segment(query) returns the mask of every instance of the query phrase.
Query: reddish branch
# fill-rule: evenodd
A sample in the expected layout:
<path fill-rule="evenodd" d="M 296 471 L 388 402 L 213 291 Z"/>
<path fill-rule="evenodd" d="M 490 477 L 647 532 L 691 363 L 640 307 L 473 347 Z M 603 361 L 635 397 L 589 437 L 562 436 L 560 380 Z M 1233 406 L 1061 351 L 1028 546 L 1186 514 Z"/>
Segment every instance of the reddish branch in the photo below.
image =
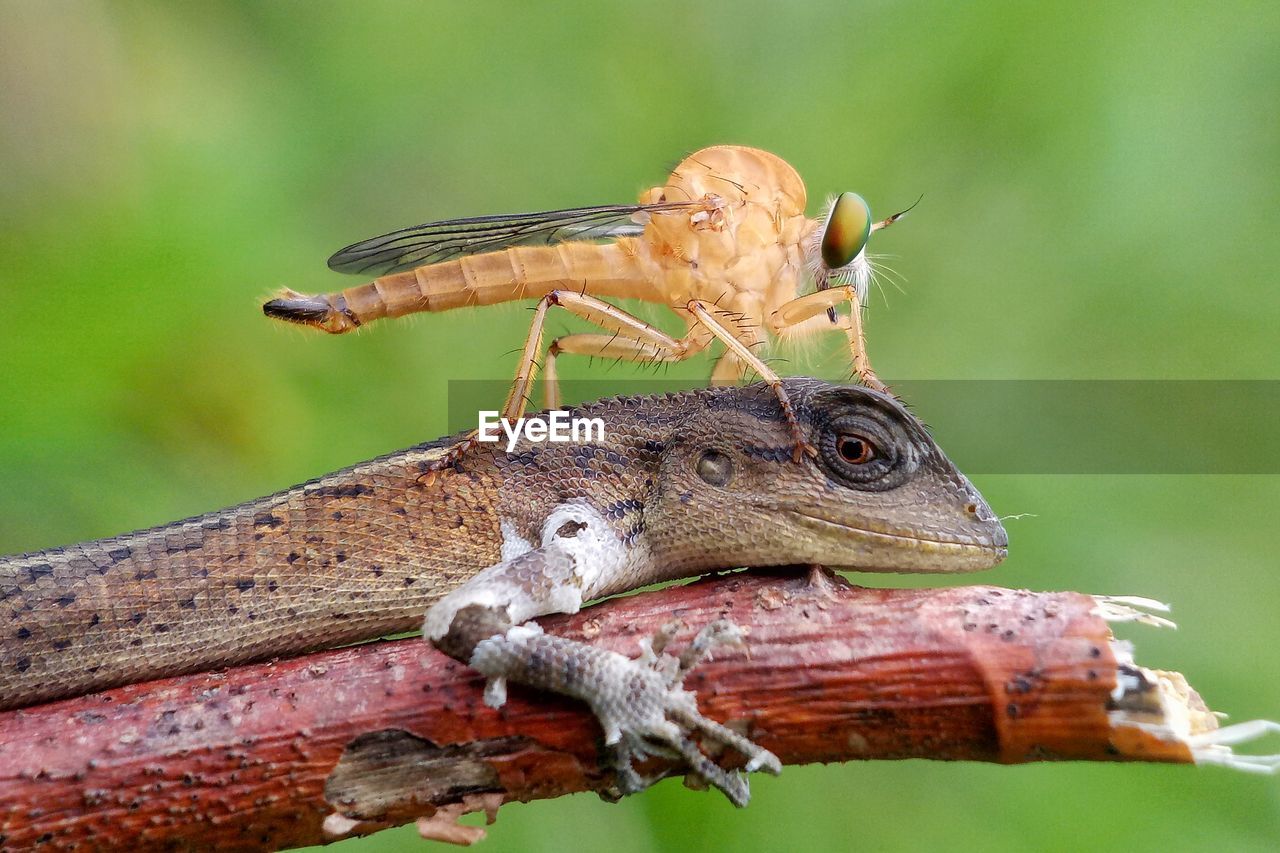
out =
<path fill-rule="evenodd" d="M 0 715 L 0 847 L 147 849 L 177 846 L 219 850 L 279 848 L 331 840 L 333 833 L 360 834 L 440 811 L 429 829 L 437 834 L 461 811 L 608 787 L 611 780 L 597 765 L 600 731 L 583 706 L 513 687 L 507 707 L 495 712 L 481 703 L 482 682 L 472 672 L 413 639 L 362 646 L 269 664 L 154 682 Z M 746 647 L 720 650 L 687 681 L 709 717 L 732 722 L 788 764 L 911 757 L 1017 762 L 1053 759 L 1191 761 L 1192 753 L 1182 741 L 1115 725 L 1113 690 L 1131 669 L 1118 660 L 1096 598 L 1074 593 L 1034 593 L 985 587 L 915 590 L 860 589 L 837 579 L 814 584 L 803 574 L 738 574 L 612 601 L 571 617 L 543 620 L 547 630 L 635 654 L 640 640 L 676 616 L 688 626 L 668 649 L 677 654 L 698 627 L 725 615 L 750 632 Z"/>

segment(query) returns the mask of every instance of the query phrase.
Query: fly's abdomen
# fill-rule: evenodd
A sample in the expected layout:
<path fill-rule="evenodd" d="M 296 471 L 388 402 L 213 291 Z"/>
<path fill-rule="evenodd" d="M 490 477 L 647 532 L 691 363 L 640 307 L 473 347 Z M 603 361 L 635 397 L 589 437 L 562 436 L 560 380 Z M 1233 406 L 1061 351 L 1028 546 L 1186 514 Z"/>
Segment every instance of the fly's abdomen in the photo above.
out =
<path fill-rule="evenodd" d="M 333 294 L 307 295 L 288 290 L 262 306 L 267 316 L 335 333 L 345 333 L 380 318 L 542 297 L 555 289 L 571 289 L 599 296 L 647 298 L 653 286 L 642 268 L 633 239 L 625 238 L 606 245 L 572 242 L 536 247 L 519 246 L 496 252 L 470 256 L 383 276 L 371 282 Z"/>

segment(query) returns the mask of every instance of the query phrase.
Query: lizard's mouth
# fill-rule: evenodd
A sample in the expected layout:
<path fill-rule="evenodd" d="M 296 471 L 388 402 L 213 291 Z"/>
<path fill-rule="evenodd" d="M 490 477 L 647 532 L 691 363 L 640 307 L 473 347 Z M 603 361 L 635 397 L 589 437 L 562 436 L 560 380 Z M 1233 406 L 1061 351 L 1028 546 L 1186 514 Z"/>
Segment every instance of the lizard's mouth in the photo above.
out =
<path fill-rule="evenodd" d="M 786 509 L 785 513 L 798 525 L 816 533 L 823 539 L 832 542 L 836 551 L 847 553 L 850 564 L 839 567 L 863 571 L 874 570 L 924 572 L 975 571 L 993 567 L 1007 557 L 1007 536 L 999 522 L 973 524 L 974 533 L 929 529 L 911 530 L 902 528 L 879 527 L 873 523 L 850 524 L 796 509 Z"/>

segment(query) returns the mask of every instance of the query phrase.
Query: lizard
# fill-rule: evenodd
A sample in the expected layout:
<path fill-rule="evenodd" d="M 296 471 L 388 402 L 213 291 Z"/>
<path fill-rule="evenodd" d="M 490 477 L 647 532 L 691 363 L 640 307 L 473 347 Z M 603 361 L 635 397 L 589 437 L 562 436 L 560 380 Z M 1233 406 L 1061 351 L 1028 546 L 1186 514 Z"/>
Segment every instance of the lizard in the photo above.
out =
<path fill-rule="evenodd" d="M 744 777 L 706 758 L 697 741 L 731 747 L 745 757 L 747 769 L 781 770 L 775 756 L 699 713 L 694 696 L 681 686 L 683 674 L 715 642 L 741 640 L 732 624 L 708 625 L 680 663 L 651 645 L 636 659 L 541 633 L 533 618 L 555 612 L 575 612 L 589 600 L 720 569 L 810 564 L 864 571 L 951 572 L 991 568 L 1007 553 L 1006 531 L 980 495 L 900 401 L 872 389 L 799 378 L 785 380 L 795 417 L 818 454 L 794 460 L 792 423 L 769 384 L 710 388 L 659 396 L 610 398 L 575 407 L 569 415 L 603 420 L 605 436 L 578 443 L 482 443 L 441 471 L 434 463 L 459 440 L 453 436 L 373 459 L 266 497 L 147 530 L 0 559 L 0 710 L 17 708 L 133 683 L 328 648 L 422 627 L 427 641 L 487 677 L 485 701 L 496 708 L 504 702 L 507 680 L 584 699 L 603 723 L 606 751 L 623 795 L 648 786 L 632 761 L 655 753 L 683 758 L 693 779 L 714 785 L 740 806 L 750 797 Z"/>

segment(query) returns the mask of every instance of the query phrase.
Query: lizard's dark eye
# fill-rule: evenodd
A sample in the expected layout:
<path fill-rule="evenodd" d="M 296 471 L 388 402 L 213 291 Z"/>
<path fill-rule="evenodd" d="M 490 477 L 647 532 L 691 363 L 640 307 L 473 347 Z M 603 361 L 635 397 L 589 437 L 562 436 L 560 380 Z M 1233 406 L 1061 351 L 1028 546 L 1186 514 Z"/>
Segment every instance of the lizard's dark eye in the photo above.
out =
<path fill-rule="evenodd" d="M 832 478 L 848 487 L 864 490 L 882 490 L 892 488 L 901 481 L 903 456 L 905 444 L 900 430 L 893 421 L 882 417 L 873 410 L 839 416 L 826 424 L 817 441 L 822 466 Z"/>
<path fill-rule="evenodd" d="M 842 459 L 853 465 L 861 465 L 869 462 L 876 458 L 878 454 L 873 443 L 864 436 L 856 434 L 840 434 L 836 440 L 836 449 Z"/>

